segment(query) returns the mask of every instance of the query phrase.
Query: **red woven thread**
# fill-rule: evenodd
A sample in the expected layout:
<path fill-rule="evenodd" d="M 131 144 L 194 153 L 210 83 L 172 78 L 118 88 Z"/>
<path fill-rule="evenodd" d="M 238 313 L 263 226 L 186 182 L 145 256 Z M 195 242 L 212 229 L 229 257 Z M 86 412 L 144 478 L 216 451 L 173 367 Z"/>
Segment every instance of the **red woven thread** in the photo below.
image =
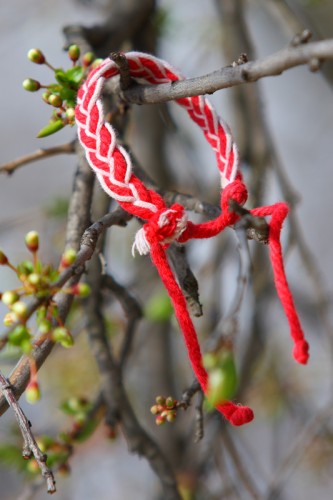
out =
<path fill-rule="evenodd" d="M 244 204 L 247 198 L 247 191 L 238 168 L 239 160 L 238 151 L 227 126 L 218 116 L 208 101 L 201 96 L 179 99 L 176 103 L 185 108 L 190 117 L 202 130 L 207 141 L 215 152 L 223 189 L 221 197 L 222 214 L 214 220 L 200 224 L 194 224 L 187 220 L 184 208 L 180 205 L 176 204 L 168 208 L 161 196 L 149 189 L 133 174 L 131 159 L 125 150 L 116 143 L 115 133 L 110 124 L 104 123 L 102 103 L 100 97 L 105 79 L 113 77 L 118 73 L 118 68 L 112 60 L 106 60 L 91 73 L 79 91 L 76 112 L 79 138 L 86 152 L 87 160 L 95 172 L 104 190 L 117 201 L 124 209 L 147 222 L 136 236 L 134 246 L 141 254 L 149 253 L 171 298 L 184 338 L 192 366 L 204 392 L 207 388 L 208 376 L 202 364 L 202 357 L 195 329 L 187 309 L 185 298 L 172 273 L 165 254 L 165 247 L 172 241 L 185 242 L 192 238 L 209 238 L 219 233 L 226 227 L 235 223 L 239 217 L 228 208 L 231 198 L 240 204 Z M 288 212 L 287 204 L 280 203 L 271 206 L 254 209 L 251 213 L 258 216 L 271 216 L 269 239 L 270 254 L 277 291 L 289 322 L 292 336 L 295 343 L 294 356 L 299 363 L 306 363 L 308 358 L 308 345 L 304 338 L 284 271 L 280 238 L 281 227 Z M 126 55 L 132 77 L 154 84 L 178 80 L 182 78 L 168 63 L 147 54 L 132 52 Z M 241 425 L 254 419 L 251 408 L 236 405 L 230 401 L 218 406 L 218 410 L 234 425 Z"/>

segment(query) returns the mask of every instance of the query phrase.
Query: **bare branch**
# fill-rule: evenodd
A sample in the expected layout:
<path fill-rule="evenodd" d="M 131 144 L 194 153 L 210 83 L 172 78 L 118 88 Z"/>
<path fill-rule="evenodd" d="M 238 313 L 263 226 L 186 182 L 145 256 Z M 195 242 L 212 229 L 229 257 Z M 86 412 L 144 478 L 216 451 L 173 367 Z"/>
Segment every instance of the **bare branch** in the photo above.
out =
<path fill-rule="evenodd" d="M 102 278 L 102 286 L 107 287 L 115 296 L 120 303 L 127 318 L 127 322 L 125 334 L 120 353 L 119 362 L 122 368 L 123 368 L 131 350 L 133 338 L 138 321 L 142 318 L 142 309 L 137 300 L 121 285 L 110 275 L 104 275 Z"/>
<path fill-rule="evenodd" d="M 25 155 L 14 160 L 10 162 L 0 165 L 0 173 L 5 173 L 10 174 L 14 172 L 18 168 L 29 163 L 43 159 L 49 157 L 61 154 L 70 154 L 75 153 L 75 145 L 76 141 L 71 141 L 71 142 L 57 146 L 43 149 L 39 149 L 33 153 Z"/>
<path fill-rule="evenodd" d="M 203 76 L 156 85 L 136 85 L 127 90 L 122 93 L 124 100 L 131 103 L 142 104 L 147 103 L 151 104 L 175 100 L 182 98 L 206 94 L 211 94 L 219 90 L 250 82 L 255 82 L 264 77 L 280 75 L 285 71 L 294 67 L 311 63 L 311 61 L 316 60 L 322 61 L 333 59 L 333 38 L 328 40 L 320 41 L 294 47 L 290 46 L 262 59 L 247 62 L 241 65 L 232 66 L 228 66 Z"/>
<path fill-rule="evenodd" d="M 24 459 L 30 459 L 33 454 L 41 470 L 42 474 L 46 481 L 47 485 L 47 491 L 52 494 L 56 491 L 55 480 L 52 472 L 46 464 L 47 457 L 39 448 L 31 430 L 31 425 L 29 421 L 18 403 L 11 388 L 11 386 L 0 370 L 0 387 L 3 394 L 14 413 L 24 440 L 23 450 L 22 455 Z"/>

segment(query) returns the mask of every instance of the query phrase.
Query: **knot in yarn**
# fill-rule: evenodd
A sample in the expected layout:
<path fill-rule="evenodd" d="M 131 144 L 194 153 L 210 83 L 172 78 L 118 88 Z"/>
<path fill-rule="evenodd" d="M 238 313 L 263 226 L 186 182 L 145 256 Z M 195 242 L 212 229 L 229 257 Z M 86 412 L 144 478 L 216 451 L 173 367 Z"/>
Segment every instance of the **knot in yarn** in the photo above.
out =
<path fill-rule="evenodd" d="M 149 220 L 136 234 L 132 250 L 133 255 L 136 249 L 140 255 L 149 254 L 152 241 L 163 245 L 167 245 L 177 240 L 186 229 L 188 220 L 187 215 L 183 206 L 179 204 L 174 204 L 169 208 L 161 210 L 154 214 Z"/>
<path fill-rule="evenodd" d="M 236 202 L 240 205 L 244 205 L 247 199 L 248 195 L 247 189 L 244 183 L 241 180 L 237 179 L 236 180 L 227 185 L 223 190 L 221 196 L 221 206 L 223 214 L 230 214 L 231 219 L 229 223 L 230 224 L 236 221 L 232 220 L 238 217 L 232 212 L 229 205 L 230 200 L 234 200 Z"/>

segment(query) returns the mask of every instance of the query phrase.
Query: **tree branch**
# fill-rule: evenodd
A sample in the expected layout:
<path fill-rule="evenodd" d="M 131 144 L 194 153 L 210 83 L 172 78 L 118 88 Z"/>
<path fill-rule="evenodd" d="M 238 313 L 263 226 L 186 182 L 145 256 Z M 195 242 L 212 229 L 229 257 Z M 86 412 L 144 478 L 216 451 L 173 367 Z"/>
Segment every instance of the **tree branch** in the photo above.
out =
<path fill-rule="evenodd" d="M 156 85 L 136 85 L 121 93 L 124 100 L 131 103 L 142 104 L 150 104 L 164 102 L 192 96 L 207 94 L 211 94 L 219 90 L 250 82 L 255 82 L 264 77 L 280 75 L 285 71 L 294 67 L 306 64 L 311 65 L 312 61 L 317 60 L 321 62 L 326 60 L 333 59 L 333 38 L 328 40 L 320 41 L 294 47 L 290 46 L 279 51 L 264 58 L 238 65 L 225 67 L 203 76 Z"/>
<path fill-rule="evenodd" d="M 41 470 L 43 476 L 46 480 L 48 493 L 53 493 L 56 491 L 55 480 L 52 472 L 46 464 L 47 457 L 39 448 L 31 430 L 31 425 L 23 411 L 17 402 L 12 390 L 10 384 L 0 370 L 0 387 L 3 394 L 14 413 L 24 440 L 22 455 L 24 459 L 30 459 L 32 455 L 33 455 Z"/>
<path fill-rule="evenodd" d="M 62 145 L 43 149 L 39 149 L 36 151 L 18 158 L 10 162 L 0 165 L 0 173 L 5 173 L 10 174 L 14 172 L 18 168 L 29 163 L 49 157 L 54 156 L 60 154 L 68 154 L 75 153 L 75 145 L 76 141 L 72 141 Z"/>

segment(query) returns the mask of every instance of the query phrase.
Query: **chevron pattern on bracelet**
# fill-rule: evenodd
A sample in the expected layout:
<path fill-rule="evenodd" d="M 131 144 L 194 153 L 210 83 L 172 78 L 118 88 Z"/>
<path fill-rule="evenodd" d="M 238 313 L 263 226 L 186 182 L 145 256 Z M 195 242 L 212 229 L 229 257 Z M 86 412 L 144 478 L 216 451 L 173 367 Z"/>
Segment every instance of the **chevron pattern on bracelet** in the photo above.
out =
<path fill-rule="evenodd" d="M 116 76 L 119 72 L 118 68 L 112 60 L 106 59 L 99 67 L 92 71 L 78 93 L 76 112 L 76 120 L 78 128 L 79 138 L 85 148 L 87 160 L 95 172 L 103 189 L 129 212 L 144 219 L 148 219 L 164 207 L 164 202 L 158 194 L 146 188 L 140 180 L 133 174 L 131 158 L 124 148 L 117 144 L 116 135 L 112 126 L 104 121 L 103 108 L 101 97 L 105 80 Z M 237 147 L 230 133 L 229 128 L 217 114 L 207 99 L 200 96 L 177 99 L 178 104 L 186 110 L 190 118 L 201 128 L 206 139 L 216 154 L 217 165 L 220 173 L 222 188 L 237 178 L 239 162 L 239 156 Z M 157 84 L 170 82 L 183 79 L 181 75 L 166 62 L 149 55 L 136 52 L 128 52 L 126 56 L 132 77 L 142 83 Z"/>

